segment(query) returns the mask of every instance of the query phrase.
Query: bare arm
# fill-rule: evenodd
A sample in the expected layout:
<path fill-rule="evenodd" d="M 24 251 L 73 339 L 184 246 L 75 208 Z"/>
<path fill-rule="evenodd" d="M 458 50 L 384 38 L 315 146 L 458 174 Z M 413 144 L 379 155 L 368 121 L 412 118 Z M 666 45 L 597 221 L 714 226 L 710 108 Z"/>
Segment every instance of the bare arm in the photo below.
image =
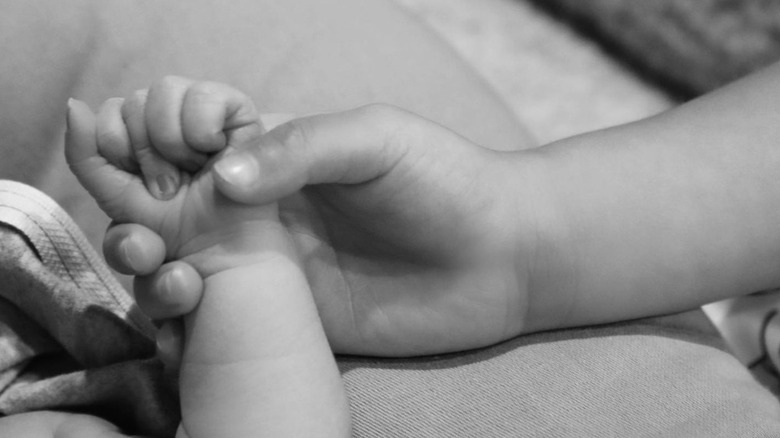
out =
<path fill-rule="evenodd" d="M 229 430 L 231 436 L 303 436 L 350 437 L 349 411 L 340 375 L 326 338 L 307 282 L 293 252 L 291 242 L 284 237 L 284 230 L 275 230 L 262 240 L 263 251 L 248 258 L 249 263 L 205 275 L 203 300 L 185 322 L 187 333 L 181 373 L 182 427 L 192 438 L 222 436 Z M 214 262 L 211 253 L 192 259 L 194 267 L 203 266 L 196 258 L 210 258 L 208 265 Z M 227 263 L 234 265 L 239 258 L 232 255 Z"/>
<path fill-rule="evenodd" d="M 568 139 L 517 157 L 533 169 L 550 202 L 544 207 L 546 223 L 539 226 L 552 244 L 544 247 L 535 277 L 538 290 L 533 291 L 529 330 L 597 323 L 683 310 L 731 296 L 777 287 L 780 283 L 780 133 L 780 64 L 711 94 L 651 119 Z"/>

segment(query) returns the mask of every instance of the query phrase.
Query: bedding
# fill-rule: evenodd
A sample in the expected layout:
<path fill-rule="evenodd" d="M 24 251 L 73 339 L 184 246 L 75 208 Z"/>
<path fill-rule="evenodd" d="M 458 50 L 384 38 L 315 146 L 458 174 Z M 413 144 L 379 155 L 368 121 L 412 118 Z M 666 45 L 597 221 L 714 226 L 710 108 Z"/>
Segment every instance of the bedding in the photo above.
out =
<path fill-rule="evenodd" d="M 663 0 L 646 1 L 640 0 L 532 0 L 534 4 L 571 23 L 585 35 L 595 38 L 615 55 L 631 63 L 640 74 L 689 98 L 717 88 L 775 61 L 780 57 L 780 3 L 760 0 L 697 0 L 693 1 Z"/>
<path fill-rule="evenodd" d="M 455 355 L 400 360 L 342 357 L 339 364 L 349 392 L 357 437 L 404 436 L 426 437 L 473 436 L 780 436 L 780 408 L 775 397 L 723 348 L 722 341 L 699 310 L 680 315 L 581 329 L 549 332 L 518 338 L 489 348 Z M 746 18 L 734 25 L 710 29 L 696 8 L 718 14 L 773 5 L 769 2 L 738 2 L 728 1 L 674 2 L 543 0 L 397 0 L 428 23 L 487 79 L 542 143 L 653 114 L 773 59 L 776 45 L 771 15 L 756 15 L 764 24 L 756 27 Z M 45 196 L 29 187 L 2 181 L 0 195 L 0 414 L 47 409 L 90 412 L 115 422 L 129 432 L 171 437 L 179 416 L 175 381 L 153 356 L 152 328 L 66 215 Z M 717 43 L 731 40 L 700 36 L 720 29 L 760 41 L 761 51 L 721 51 Z M 667 68 L 687 53 L 697 55 L 689 69 Z M 676 28 L 694 30 L 687 33 L 678 30 L 676 44 L 656 42 Z M 669 13 L 676 14 L 672 23 L 660 23 Z M 747 55 L 755 61 L 737 61 L 735 57 Z M 699 41 L 698 45 L 680 44 L 687 39 Z"/>

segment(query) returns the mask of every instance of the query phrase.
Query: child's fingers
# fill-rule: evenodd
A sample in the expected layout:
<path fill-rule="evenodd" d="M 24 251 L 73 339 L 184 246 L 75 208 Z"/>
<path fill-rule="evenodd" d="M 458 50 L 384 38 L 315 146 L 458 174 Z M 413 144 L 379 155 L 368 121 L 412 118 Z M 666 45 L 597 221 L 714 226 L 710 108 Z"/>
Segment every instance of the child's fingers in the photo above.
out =
<path fill-rule="evenodd" d="M 156 271 L 149 275 L 136 277 L 134 284 L 134 295 L 139 308 L 152 319 L 166 319 L 185 315 L 193 311 L 200 301 L 203 293 L 203 281 L 200 275 L 192 266 L 185 262 L 178 260 L 163 265 Z"/>
<path fill-rule="evenodd" d="M 119 169 L 110 164 L 98 151 L 97 137 L 96 118 L 91 110 L 85 103 L 71 99 L 68 105 L 67 123 L 68 127 L 65 137 L 65 151 L 66 159 L 70 168 L 82 184 L 96 200 L 101 208 L 112 218 L 119 221 L 139 221 L 138 217 L 130 217 L 129 211 L 149 211 L 151 198 L 137 177 Z"/>
<path fill-rule="evenodd" d="M 166 255 L 166 245 L 162 238 L 156 233 L 143 225 L 132 223 L 120 224 L 112 223 L 107 230 L 103 243 L 103 253 L 109 265 L 118 272 L 129 275 L 148 275 L 158 270 L 163 263 Z"/>
<path fill-rule="evenodd" d="M 147 102 L 147 91 L 139 90 L 126 100 L 122 108 L 122 117 L 126 127 L 133 153 L 141 171 L 144 182 L 148 190 L 156 199 L 167 200 L 173 198 L 179 189 L 181 181 L 181 176 L 177 167 L 163 158 L 151 145 L 146 122 L 145 110 Z"/>
<path fill-rule="evenodd" d="M 239 145 L 255 141 L 265 132 L 254 104 L 250 98 L 236 89 L 225 84 L 214 82 L 198 82 L 193 84 L 187 89 L 184 99 L 181 115 L 182 130 L 185 142 L 192 148 L 200 152 L 211 154 L 222 150 L 229 145 Z"/>
<path fill-rule="evenodd" d="M 191 173 L 198 170 L 204 165 L 208 158 L 205 154 L 189 147 L 185 139 L 185 129 L 183 125 L 183 109 L 186 94 L 195 81 L 190 79 L 176 76 L 166 76 L 153 84 L 149 89 L 146 104 L 145 117 L 149 138 L 157 152 L 167 160 Z"/>
<path fill-rule="evenodd" d="M 436 125 L 423 123 L 423 119 L 401 110 L 383 105 L 373 105 L 350 111 L 303 118 L 291 121 L 274 129 L 262 137 L 258 147 L 249 147 L 227 154 L 215 163 L 215 183 L 221 192 L 236 201 L 250 203 L 264 203 L 277 200 L 290 194 L 309 184 L 337 183 L 342 184 L 356 184 L 374 179 L 389 171 L 404 155 L 413 141 L 404 133 L 414 130 L 429 134 L 440 133 Z"/>
<path fill-rule="evenodd" d="M 122 109 L 124 102 L 124 98 L 111 98 L 102 104 L 97 114 L 97 120 L 96 122 L 98 150 L 100 154 L 110 163 L 118 168 L 131 173 L 138 173 L 140 170 L 136 161 L 130 144 L 130 140 L 122 116 Z"/>

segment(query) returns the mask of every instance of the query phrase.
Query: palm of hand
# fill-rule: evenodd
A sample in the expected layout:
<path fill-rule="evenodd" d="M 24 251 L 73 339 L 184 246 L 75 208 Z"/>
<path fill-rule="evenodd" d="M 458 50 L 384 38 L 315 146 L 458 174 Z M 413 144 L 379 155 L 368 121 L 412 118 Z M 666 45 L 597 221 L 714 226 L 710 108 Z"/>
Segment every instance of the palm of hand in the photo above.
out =
<path fill-rule="evenodd" d="M 416 163 L 410 167 L 393 169 L 397 174 L 359 185 L 312 187 L 303 196 L 287 200 L 281 206 L 282 216 L 303 259 L 325 328 L 334 350 L 345 353 L 391 355 L 431 354 L 479 347 L 503 340 L 519 332 L 527 305 L 523 279 L 517 277 L 514 241 L 509 240 L 506 220 L 510 215 L 490 204 L 469 202 L 476 191 L 494 192 L 489 177 L 469 168 L 456 175 L 437 173 L 431 163 Z M 496 199 L 479 195 L 471 199 Z"/>

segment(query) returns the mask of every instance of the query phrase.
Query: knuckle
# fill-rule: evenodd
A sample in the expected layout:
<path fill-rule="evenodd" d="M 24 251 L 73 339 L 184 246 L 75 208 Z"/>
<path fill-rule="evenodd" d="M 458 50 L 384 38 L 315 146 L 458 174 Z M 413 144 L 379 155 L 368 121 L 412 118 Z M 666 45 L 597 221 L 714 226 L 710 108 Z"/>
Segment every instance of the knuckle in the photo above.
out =
<path fill-rule="evenodd" d="M 146 102 L 148 91 L 147 89 L 140 89 L 133 92 L 125 98 L 121 107 L 120 112 L 123 119 L 126 122 L 132 118 L 137 118 L 140 112 L 144 107 Z"/>
<path fill-rule="evenodd" d="M 111 129 L 98 129 L 96 135 L 96 140 L 98 149 L 102 154 L 107 153 L 117 153 L 125 151 L 126 147 L 125 137 L 115 130 Z"/>
<path fill-rule="evenodd" d="M 200 110 L 205 106 L 225 106 L 230 98 L 232 89 L 226 86 L 216 82 L 206 81 L 200 81 L 190 85 L 186 92 L 184 100 L 185 104 L 183 109 L 188 110 Z"/>
<path fill-rule="evenodd" d="M 196 82 L 187 89 L 184 100 L 186 104 L 185 103 L 184 109 L 191 109 L 205 102 L 214 100 L 215 89 L 206 82 Z"/>
<path fill-rule="evenodd" d="M 381 133 L 384 138 L 384 147 L 396 146 L 401 143 L 414 132 L 418 124 L 418 119 L 414 117 L 408 112 L 398 107 L 389 104 L 380 103 L 368 105 L 359 109 L 367 124 L 377 131 Z"/>
<path fill-rule="evenodd" d="M 209 81 L 199 81 L 193 83 L 188 89 L 188 93 L 198 97 L 211 96 L 219 94 L 220 88 L 217 83 Z"/>

